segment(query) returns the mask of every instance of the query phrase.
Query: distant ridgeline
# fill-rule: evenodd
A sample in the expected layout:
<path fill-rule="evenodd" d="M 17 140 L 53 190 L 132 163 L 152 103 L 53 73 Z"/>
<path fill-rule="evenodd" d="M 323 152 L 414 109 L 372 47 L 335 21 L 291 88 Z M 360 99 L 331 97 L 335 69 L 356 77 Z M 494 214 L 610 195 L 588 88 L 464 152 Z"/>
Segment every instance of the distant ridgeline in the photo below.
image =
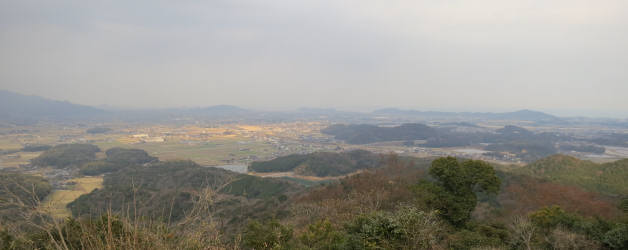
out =
<path fill-rule="evenodd" d="M 298 175 L 325 177 L 326 176 L 339 176 L 354 172 L 363 169 L 370 169 L 378 167 L 382 164 L 381 156 L 364 150 L 355 150 L 353 151 L 339 153 L 331 152 L 319 152 L 308 154 L 295 154 L 277 158 L 269 161 L 257 162 L 251 162 L 250 169 L 256 172 L 284 172 L 293 171 Z"/>
<path fill-rule="evenodd" d="M 323 133 L 331 135 L 350 144 L 363 144 L 393 141 L 405 141 L 405 145 L 413 146 L 416 140 L 426 141 L 416 146 L 429 147 L 460 147 L 488 143 L 484 150 L 498 152 L 506 152 L 515 154 L 524 161 L 530 162 L 559 152 L 559 150 L 598 153 L 603 153 L 605 148 L 591 145 L 592 141 L 582 141 L 583 144 L 566 144 L 575 141 L 572 137 L 565 135 L 545 132 L 541 133 L 536 133 L 520 127 L 510 125 L 494 131 L 466 123 L 458 123 L 453 126 L 431 127 L 421 124 L 405 124 L 395 127 L 381 127 L 373 125 L 333 125 L 322 130 Z M 462 132 L 454 127 L 464 127 L 470 132 Z"/>
<path fill-rule="evenodd" d="M 70 102 L 51 100 L 36 96 L 29 96 L 2 90 L 0 90 L 0 121 L 9 121 L 21 124 L 28 124 L 35 123 L 42 120 L 54 121 L 87 120 L 105 115 L 107 112 L 97 108 L 69 103 Z"/>

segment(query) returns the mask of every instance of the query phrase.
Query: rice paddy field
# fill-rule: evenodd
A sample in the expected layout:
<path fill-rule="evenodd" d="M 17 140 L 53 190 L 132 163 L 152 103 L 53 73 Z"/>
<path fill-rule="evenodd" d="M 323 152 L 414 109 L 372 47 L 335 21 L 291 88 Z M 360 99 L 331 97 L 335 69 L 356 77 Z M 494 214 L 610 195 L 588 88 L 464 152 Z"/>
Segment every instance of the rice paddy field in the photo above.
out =
<path fill-rule="evenodd" d="M 68 185 L 68 189 L 60 189 L 53 191 L 53 193 L 47 196 L 40 206 L 41 209 L 43 209 L 55 218 L 66 218 L 71 216 L 71 212 L 66 206 L 80 196 L 89 193 L 97 188 L 102 188 L 103 178 L 99 176 L 87 177 L 75 178 L 67 181 Z"/>
<path fill-rule="evenodd" d="M 232 138 L 220 139 L 198 142 L 183 142 L 169 141 L 157 143 L 147 143 L 127 144 L 116 141 L 110 142 L 95 142 L 94 144 L 100 147 L 103 151 L 115 147 L 143 149 L 150 154 L 157 157 L 161 160 L 173 160 L 178 159 L 187 160 L 191 160 L 201 165 L 207 166 L 222 165 L 235 162 L 242 163 L 248 162 L 254 157 L 259 157 L 270 156 L 275 150 L 273 146 L 262 142 L 252 141 L 247 138 L 242 138 L 234 137 Z"/>

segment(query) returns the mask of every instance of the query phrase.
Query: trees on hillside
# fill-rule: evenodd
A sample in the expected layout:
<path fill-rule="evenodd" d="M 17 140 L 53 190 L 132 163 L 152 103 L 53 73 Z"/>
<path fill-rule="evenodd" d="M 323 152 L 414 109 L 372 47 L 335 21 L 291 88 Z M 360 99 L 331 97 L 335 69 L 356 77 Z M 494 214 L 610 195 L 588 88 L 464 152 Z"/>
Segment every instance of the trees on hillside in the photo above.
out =
<path fill-rule="evenodd" d="M 85 163 L 96 159 L 96 153 L 101 151 L 96 145 L 86 144 L 60 144 L 49 149 L 37 157 L 31 160 L 31 164 L 39 166 L 51 166 L 55 168 L 62 168 L 77 167 Z"/>
<path fill-rule="evenodd" d="M 471 217 L 471 213 L 474 209 L 477 203 L 477 198 L 476 193 L 481 192 L 489 194 L 497 194 L 501 183 L 492 166 L 487 162 L 476 160 L 469 160 L 461 162 L 457 159 L 453 157 L 447 157 L 445 158 L 440 158 L 432 162 L 429 173 L 437 182 L 430 182 L 424 181 L 420 182 L 416 189 L 419 195 L 425 196 L 427 205 L 439 210 L 442 217 L 449 221 L 451 224 L 459 226 L 464 225 Z"/>

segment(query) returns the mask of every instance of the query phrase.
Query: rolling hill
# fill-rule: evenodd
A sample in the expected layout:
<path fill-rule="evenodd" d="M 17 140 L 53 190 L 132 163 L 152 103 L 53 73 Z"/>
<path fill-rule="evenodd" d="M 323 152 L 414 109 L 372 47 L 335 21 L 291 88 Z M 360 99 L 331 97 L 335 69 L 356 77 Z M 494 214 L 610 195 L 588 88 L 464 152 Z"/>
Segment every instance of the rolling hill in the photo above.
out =
<path fill-rule="evenodd" d="M 547 179 L 554 182 L 582 187 L 587 190 L 612 195 L 628 195 L 628 159 L 625 159 L 609 163 L 597 164 L 590 161 L 581 160 L 574 157 L 563 155 L 554 155 L 542 159 L 515 170 L 515 172 L 541 178 Z"/>
<path fill-rule="evenodd" d="M 346 141 L 347 143 L 356 144 L 365 144 L 386 141 L 411 140 L 423 140 L 437 135 L 438 131 L 431 127 L 421 124 L 413 123 L 411 124 L 405 124 L 395 127 L 379 127 L 379 126 L 363 124 L 359 125 L 333 125 L 322 130 L 323 133 L 333 135 L 338 139 Z"/>
<path fill-rule="evenodd" d="M 284 172 L 293 171 L 299 175 L 325 177 L 326 176 L 339 176 L 351 173 L 363 169 L 370 169 L 375 168 L 381 165 L 380 156 L 365 150 L 354 150 L 354 151 L 338 153 L 330 152 L 319 152 L 303 155 L 296 154 L 277 158 L 269 161 L 259 162 L 253 162 L 250 167 L 251 170 L 258 172 Z"/>
<path fill-rule="evenodd" d="M 295 184 L 277 179 L 250 176 L 211 167 L 202 167 L 192 161 L 171 161 L 155 163 L 145 166 L 137 166 L 130 168 L 124 168 L 104 176 L 103 188 L 82 196 L 68 205 L 74 216 L 102 214 L 106 212 L 109 208 L 118 213 L 125 213 L 128 206 L 136 206 L 138 215 L 147 216 L 154 218 L 169 218 L 173 220 L 183 219 L 194 205 L 194 201 L 207 189 L 211 190 L 217 194 L 216 206 L 212 209 L 218 212 L 238 208 L 242 206 L 254 206 L 259 202 L 276 202 L 279 196 L 300 190 Z M 232 213 L 228 218 L 238 215 L 238 213 Z"/>

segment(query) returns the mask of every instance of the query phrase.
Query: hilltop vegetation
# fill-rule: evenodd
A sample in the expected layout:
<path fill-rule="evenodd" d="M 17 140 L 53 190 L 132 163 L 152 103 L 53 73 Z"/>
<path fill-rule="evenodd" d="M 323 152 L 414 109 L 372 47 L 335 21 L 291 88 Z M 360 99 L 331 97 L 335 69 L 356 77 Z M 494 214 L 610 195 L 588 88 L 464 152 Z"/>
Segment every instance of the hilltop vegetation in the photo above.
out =
<path fill-rule="evenodd" d="M 118 164 L 137 164 L 139 165 L 157 161 L 157 158 L 149 155 L 148 153 L 143 150 L 139 149 L 112 148 L 111 148 L 105 152 L 106 156 L 106 161 L 111 163 Z"/>
<path fill-rule="evenodd" d="M 73 169 L 78 169 L 80 174 L 87 175 L 99 175 L 104 173 L 113 172 L 127 167 L 145 164 L 158 161 L 156 157 L 151 156 L 143 150 L 139 149 L 111 148 L 105 152 L 106 158 L 98 160 L 95 154 L 101 151 L 97 146 L 89 144 L 61 144 L 50 148 L 37 157 L 31 160 L 31 163 L 36 166 L 50 166 L 54 168 Z M 47 148 L 43 146 L 32 146 L 37 148 Z"/>
<path fill-rule="evenodd" d="M 107 133 L 113 130 L 111 128 L 103 127 L 95 127 L 86 130 L 86 133 L 91 134 L 100 134 Z"/>
<path fill-rule="evenodd" d="M 621 160 L 609 163 L 598 164 L 588 161 L 581 160 L 570 156 L 560 155 L 555 155 L 537 161 L 524 167 L 518 168 L 515 172 L 528 175 L 547 179 L 555 182 L 582 187 L 587 190 L 597 192 L 614 195 L 628 195 L 628 159 Z"/>
<path fill-rule="evenodd" d="M 190 161 L 154 162 L 119 169 L 105 175 L 104 187 L 81 197 L 69 205 L 74 215 L 84 219 L 67 220 L 60 226 L 63 230 L 41 231 L 23 235 L 3 232 L 2 244 L 48 247 L 63 243 L 74 248 L 89 246 L 147 249 L 157 248 L 168 249 L 236 248 L 251 249 L 452 249 L 501 248 L 559 249 L 581 247 L 589 249 L 623 249 L 628 245 L 627 224 L 613 198 L 530 176 L 498 171 L 486 162 L 452 158 L 428 159 L 399 158 L 393 155 L 382 159 L 378 156 L 379 167 L 307 190 L 281 180 L 244 175 L 214 168 L 204 168 Z"/>
<path fill-rule="evenodd" d="M 337 249 L 387 249 L 391 248 L 414 249 L 526 249 L 571 249 L 575 248 L 598 249 L 621 249 L 628 246 L 628 237 L 621 235 L 627 228 L 627 221 L 620 222 L 601 219 L 596 216 L 603 215 L 614 219 L 621 213 L 610 200 L 600 195 L 584 191 L 572 186 L 558 185 L 531 177 L 502 172 L 490 173 L 490 168 L 482 167 L 468 173 L 486 175 L 486 182 L 481 178 L 466 178 L 464 173 L 455 167 L 459 164 L 470 165 L 453 159 L 441 158 L 429 168 L 430 176 L 425 175 L 423 164 L 403 164 L 399 161 L 389 160 L 385 168 L 344 178 L 339 183 L 316 188 L 297 201 L 297 207 L 305 212 L 296 214 L 297 225 L 308 225 L 297 240 L 286 240 L 274 239 L 274 244 L 307 244 L 313 239 L 323 246 L 342 245 Z M 487 184 L 487 189 L 497 191 L 497 196 L 483 194 L 473 187 L 473 196 L 465 192 L 448 192 L 447 190 L 468 190 L 465 186 L 474 182 Z M 282 228 L 270 221 L 268 231 L 277 232 Z M 470 218 L 466 216 L 469 207 L 474 211 Z M 501 189 L 491 184 L 501 182 Z M 296 226 L 295 231 L 303 230 L 303 226 Z M 566 208 L 553 207 L 556 203 Z M 472 197 L 477 196 L 477 204 Z M 403 232 L 414 232 L 408 235 Z M 356 214 L 358 208 L 361 212 Z"/>
<path fill-rule="evenodd" d="M 269 161 L 261 162 L 254 162 L 250 165 L 250 169 L 256 172 L 282 172 L 293 171 L 299 175 L 325 177 L 326 176 L 338 176 L 350 173 L 363 169 L 372 169 L 381 165 L 380 156 L 364 150 L 355 150 L 353 151 L 339 153 L 329 152 L 319 152 L 303 155 L 291 155 L 277 158 Z"/>
<path fill-rule="evenodd" d="M 376 142 L 406 140 L 423 140 L 435 136 L 437 132 L 434 128 L 421 124 L 406 124 L 396 127 L 380 127 L 372 125 L 341 125 L 333 125 L 321 131 L 322 132 L 327 134 L 334 135 L 337 139 L 346 141 L 347 143 L 356 144 L 366 144 Z"/>
<path fill-rule="evenodd" d="M 83 164 L 96 159 L 96 153 L 101 151 L 98 147 L 90 144 L 61 144 L 53 147 L 44 152 L 39 156 L 31 160 L 31 164 L 39 166 L 50 166 L 56 168 L 63 168 L 78 167 Z"/>
<path fill-rule="evenodd" d="M 215 190 L 222 194 L 253 199 L 270 199 L 298 189 L 292 184 L 279 180 L 249 176 L 215 168 L 202 167 L 191 161 L 171 161 L 155 163 L 147 166 L 139 166 L 127 168 L 105 175 L 102 189 L 96 190 L 89 194 L 82 196 L 68 205 L 74 216 L 105 213 L 109 207 L 115 212 L 125 212 L 128 206 L 136 207 L 139 214 L 156 218 L 169 218 L 173 220 L 181 219 L 192 207 L 195 197 L 205 189 Z"/>
<path fill-rule="evenodd" d="M 142 150 L 113 148 L 106 151 L 103 159 L 76 157 L 77 161 L 63 166 L 76 166 L 80 173 L 104 174 L 103 187 L 81 196 L 67 206 L 74 217 L 56 225 L 51 218 L 44 216 L 32 223 L 39 226 L 23 232 L 15 229 L 0 231 L 0 246 L 20 246 L 24 248 L 50 248 L 65 244 L 69 248 L 204 249 L 208 248 L 279 249 L 474 249 L 478 248 L 541 249 L 623 249 L 628 246 L 628 215 L 621 208 L 621 194 L 625 195 L 625 168 L 627 160 L 603 164 L 597 164 L 565 156 L 552 156 L 520 168 L 503 168 L 510 172 L 497 170 L 488 162 L 447 157 L 438 159 L 384 156 L 361 150 L 339 153 L 323 152 L 305 155 L 292 155 L 265 162 L 256 162 L 250 167 L 258 172 L 293 171 L 303 175 L 338 176 L 364 169 L 360 173 L 308 188 L 281 179 L 257 177 L 199 165 L 191 161 L 159 161 Z M 67 159 L 83 150 L 51 148 L 45 158 L 51 163 L 55 157 Z M 37 177 L 20 177 L 24 182 L 41 186 L 38 196 L 46 197 L 46 181 Z M 530 136 L 516 127 L 503 132 L 510 139 Z M 29 207 L 18 206 L 9 211 L 14 216 L 26 211 L 38 213 L 33 204 Z M 606 185 L 591 185 L 592 175 L 602 179 Z"/>

